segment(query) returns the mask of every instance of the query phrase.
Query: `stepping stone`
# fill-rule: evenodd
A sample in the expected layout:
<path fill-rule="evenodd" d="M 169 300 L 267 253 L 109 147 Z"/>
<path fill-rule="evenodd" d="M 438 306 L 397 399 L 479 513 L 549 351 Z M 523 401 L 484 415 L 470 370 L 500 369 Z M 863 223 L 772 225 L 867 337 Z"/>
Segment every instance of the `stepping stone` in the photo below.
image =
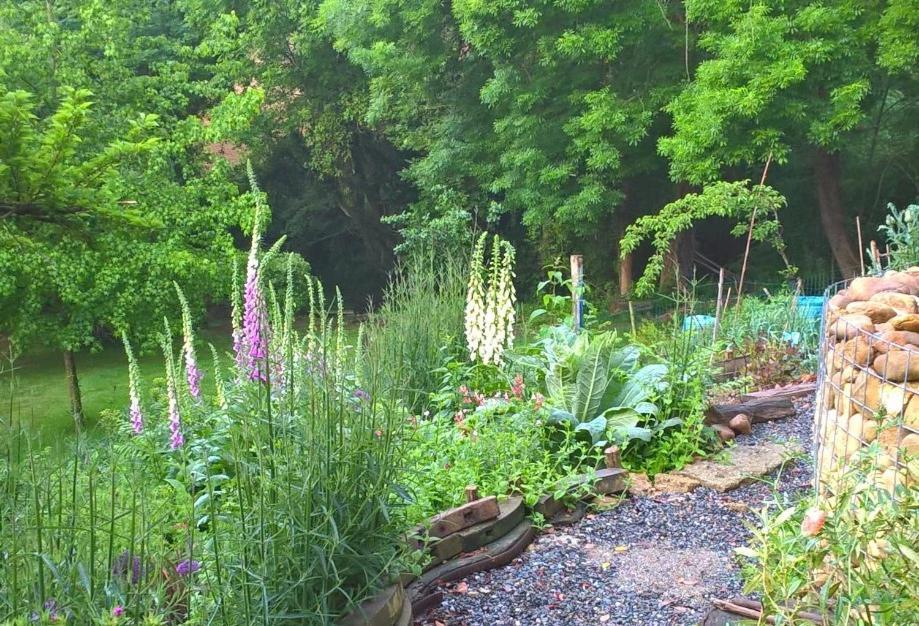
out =
<path fill-rule="evenodd" d="M 803 451 L 798 444 L 788 442 L 783 444 L 765 442 L 753 445 L 734 446 L 725 451 L 728 458 L 726 462 L 721 463 L 711 460 L 697 461 L 674 474 L 696 481 L 702 486 L 722 492 L 729 491 L 771 472 L 781 466 L 793 456 Z"/>

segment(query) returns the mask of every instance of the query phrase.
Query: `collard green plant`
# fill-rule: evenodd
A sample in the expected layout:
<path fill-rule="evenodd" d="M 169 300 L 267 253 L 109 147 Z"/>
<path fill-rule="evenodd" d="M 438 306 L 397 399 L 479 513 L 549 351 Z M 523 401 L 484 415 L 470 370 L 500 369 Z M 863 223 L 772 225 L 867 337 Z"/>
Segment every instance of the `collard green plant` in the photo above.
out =
<path fill-rule="evenodd" d="M 550 423 L 569 427 L 595 446 L 603 446 L 611 439 L 622 442 L 632 439 L 650 439 L 652 430 L 638 425 L 644 420 L 658 413 L 658 407 L 650 401 L 657 386 L 668 372 L 664 364 L 651 364 L 639 367 L 639 348 L 629 345 L 621 346 L 616 334 L 611 332 L 585 333 L 576 334 L 565 326 L 558 326 L 550 336 L 542 342 L 547 365 L 545 374 L 546 402 L 551 408 Z"/>

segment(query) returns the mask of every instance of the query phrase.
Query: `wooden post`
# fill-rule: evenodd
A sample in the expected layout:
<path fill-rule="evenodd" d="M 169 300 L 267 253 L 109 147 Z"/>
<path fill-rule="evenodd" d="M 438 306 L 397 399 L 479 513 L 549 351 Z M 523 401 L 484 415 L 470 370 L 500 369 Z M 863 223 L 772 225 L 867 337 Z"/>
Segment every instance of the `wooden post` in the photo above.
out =
<path fill-rule="evenodd" d="M 875 265 L 880 269 L 881 267 L 881 257 L 880 252 L 875 240 L 870 240 L 870 246 L 872 259 Z"/>
<path fill-rule="evenodd" d="M 621 468 L 621 460 L 619 446 L 610 446 L 604 450 L 605 462 L 607 468 L 612 469 L 616 469 Z"/>
<path fill-rule="evenodd" d="M 633 254 L 629 253 L 620 259 L 619 276 L 620 282 L 619 287 L 620 295 L 624 297 L 630 293 L 633 285 L 632 275 L 633 263 Z"/>
<path fill-rule="evenodd" d="M 583 280 L 583 255 L 570 255 L 570 262 L 571 274 L 572 308 L 573 326 L 575 330 L 579 330 L 582 326 L 582 302 Z"/>
<path fill-rule="evenodd" d="M 476 485 L 469 485 L 465 487 L 465 498 L 467 503 L 473 502 L 479 499 L 478 489 Z"/>

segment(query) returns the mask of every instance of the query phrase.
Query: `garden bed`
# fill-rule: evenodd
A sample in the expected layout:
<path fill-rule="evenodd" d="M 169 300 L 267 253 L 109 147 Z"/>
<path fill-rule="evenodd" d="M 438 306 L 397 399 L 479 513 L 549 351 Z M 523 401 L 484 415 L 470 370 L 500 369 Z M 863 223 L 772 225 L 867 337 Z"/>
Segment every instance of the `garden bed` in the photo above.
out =
<path fill-rule="evenodd" d="M 445 586 L 442 606 L 416 617 L 416 624 L 433 626 L 439 623 L 454 626 L 533 624 L 641 624 L 645 625 L 698 624 L 711 607 L 711 599 L 735 596 L 741 591 L 740 571 L 734 561 L 733 549 L 743 545 L 751 535 L 744 525 L 754 521 L 752 512 L 772 499 L 773 485 L 760 481 L 723 494 L 703 487 L 688 493 L 665 493 L 627 498 L 609 510 L 590 514 L 582 522 L 564 529 L 550 529 L 540 535 L 526 552 L 507 567 L 474 574 Z M 783 495 L 805 493 L 812 485 L 811 433 L 813 412 L 809 401 L 798 401 L 796 416 L 759 425 L 751 435 L 738 438 L 739 447 L 768 439 L 795 442 L 806 454 L 769 476 Z"/>

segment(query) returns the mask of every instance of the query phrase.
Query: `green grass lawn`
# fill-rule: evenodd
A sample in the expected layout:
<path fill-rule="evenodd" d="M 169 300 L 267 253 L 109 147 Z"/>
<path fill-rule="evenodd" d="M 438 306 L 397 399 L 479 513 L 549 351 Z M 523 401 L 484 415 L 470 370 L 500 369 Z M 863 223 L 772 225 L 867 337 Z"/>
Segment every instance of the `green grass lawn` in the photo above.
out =
<path fill-rule="evenodd" d="M 23 355 L 13 364 L 11 393 L 11 375 L 9 363 L 4 364 L 0 373 L 0 424 L 8 424 L 11 416 L 47 441 L 74 434 L 75 430 L 69 407 L 69 401 L 62 354 L 54 352 L 40 352 Z M 76 356 L 77 373 L 82 394 L 84 411 L 90 429 L 103 409 L 125 409 L 128 404 L 128 385 L 127 362 L 122 346 L 115 343 L 95 353 L 83 352 Z M 213 342 L 221 355 L 230 348 L 229 332 L 208 330 L 198 343 L 197 350 L 201 368 L 205 373 L 204 385 L 211 381 L 212 358 L 205 341 Z M 163 359 L 161 353 L 154 352 L 138 357 L 142 379 L 150 380 L 164 375 Z M 230 364 L 224 360 L 224 368 Z"/>

